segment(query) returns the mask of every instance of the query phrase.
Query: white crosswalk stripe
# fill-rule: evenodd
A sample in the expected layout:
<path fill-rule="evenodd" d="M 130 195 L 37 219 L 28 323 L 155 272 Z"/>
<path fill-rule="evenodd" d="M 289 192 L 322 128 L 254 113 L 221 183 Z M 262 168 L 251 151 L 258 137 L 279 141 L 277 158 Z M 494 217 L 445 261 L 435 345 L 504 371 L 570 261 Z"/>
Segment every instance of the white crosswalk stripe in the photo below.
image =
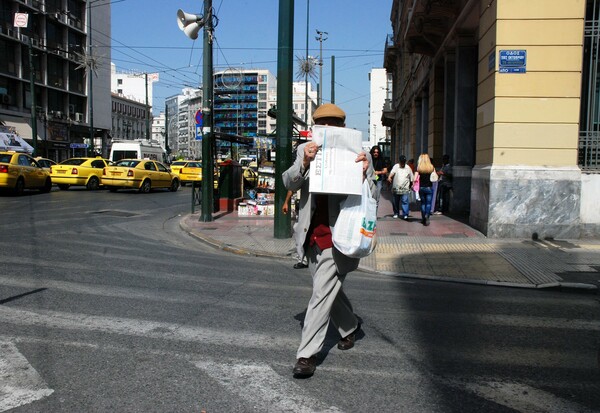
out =
<path fill-rule="evenodd" d="M 35 369 L 29 364 L 27 360 L 18 350 L 15 345 L 9 342 L 0 341 L 0 412 L 6 411 L 32 402 L 48 396 L 53 393 Z"/>
<path fill-rule="evenodd" d="M 204 360 L 193 363 L 222 385 L 235 392 L 242 398 L 253 404 L 252 408 L 258 411 L 289 412 L 306 412 L 341 413 L 341 410 L 333 406 L 329 406 L 305 393 L 303 389 L 291 382 L 285 380 L 269 366 L 263 365 L 235 363 L 229 364 L 221 364 Z"/>

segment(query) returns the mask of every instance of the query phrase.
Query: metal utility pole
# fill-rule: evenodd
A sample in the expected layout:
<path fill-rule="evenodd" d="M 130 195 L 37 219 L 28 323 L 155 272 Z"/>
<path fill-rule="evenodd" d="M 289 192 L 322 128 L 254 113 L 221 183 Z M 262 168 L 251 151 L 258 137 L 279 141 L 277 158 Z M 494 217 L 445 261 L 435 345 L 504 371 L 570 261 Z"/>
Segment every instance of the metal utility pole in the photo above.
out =
<path fill-rule="evenodd" d="M 305 72 L 305 102 L 304 121 L 308 128 L 308 72 Z M 309 56 L 308 58 L 309 40 L 309 10 L 310 0 L 307 0 L 307 10 L 306 15 L 307 13 L 306 34 L 306 58 L 308 63 Z"/>
<path fill-rule="evenodd" d="M 31 127 L 32 131 L 33 153 L 32 155 L 37 155 L 37 120 L 36 109 L 35 86 L 35 71 L 33 59 L 32 39 L 30 37 L 28 47 L 29 56 L 30 74 L 30 80 L 31 102 L 31 115 L 32 123 Z"/>
<path fill-rule="evenodd" d="M 150 114 L 148 98 L 148 73 L 145 73 L 145 94 L 146 116 L 146 140 L 150 141 L 151 140 L 150 129 Z"/>
<path fill-rule="evenodd" d="M 89 89 L 88 97 L 89 101 L 89 106 L 90 142 L 90 146 L 87 153 L 93 155 L 94 137 L 93 114 L 93 79 L 92 67 L 88 65 Z M 89 49 L 89 58 L 91 63 L 93 57 L 92 34 L 92 23 L 91 6 L 91 2 L 88 2 L 88 27 Z"/>
<path fill-rule="evenodd" d="M 212 112 L 213 108 L 213 33 L 212 0 L 204 0 L 204 9 L 205 23 L 203 35 L 203 92 L 202 99 L 203 121 L 209 128 L 208 133 L 203 133 L 202 146 L 202 204 L 200 221 L 207 222 L 213 222 L 212 216 L 214 208 L 213 204 L 214 192 L 213 186 L 214 176 L 214 163 L 212 149 L 212 145 L 214 133 L 213 116 Z"/>
<path fill-rule="evenodd" d="M 278 81 L 277 94 L 277 112 L 275 178 L 275 202 L 274 235 L 276 239 L 291 238 L 291 214 L 283 214 L 281 210 L 286 197 L 287 191 L 283 184 L 282 174 L 291 165 L 291 141 L 293 132 L 292 111 L 293 113 L 292 96 L 293 56 L 294 0 L 279 0 L 278 50 L 277 77 Z"/>
<path fill-rule="evenodd" d="M 335 56 L 331 56 L 331 103 L 335 103 Z"/>
<path fill-rule="evenodd" d="M 316 40 L 320 42 L 319 67 L 320 65 L 319 76 L 318 101 L 318 105 L 319 107 L 322 103 L 322 93 L 323 89 L 322 84 L 322 76 L 323 62 L 322 47 L 323 41 L 327 40 L 328 36 L 327 38 L 328 33 L 322 31 L 316 30 L 317 34 Z"/>

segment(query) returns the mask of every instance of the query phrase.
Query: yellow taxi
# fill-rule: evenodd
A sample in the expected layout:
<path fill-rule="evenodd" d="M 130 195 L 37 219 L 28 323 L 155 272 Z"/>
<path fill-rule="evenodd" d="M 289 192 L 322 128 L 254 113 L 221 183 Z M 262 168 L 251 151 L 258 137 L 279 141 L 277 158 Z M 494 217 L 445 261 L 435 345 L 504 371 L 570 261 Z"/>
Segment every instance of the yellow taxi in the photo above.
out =
<path fill-rule="evenodd" d="M 9 151 L 0 152 L 0 188 L 10 190 L 17 195 L 21 195 L 25 189 L 38 189 L 43 192 L 50 192 L 52 185 L 51 178 L 49 172 L 42 168 L 35 159 L 27 154 Z"/>
<path fill-rule="evenodd" d="M 136 189 L 140 192 L 147 193 L 156 188 L 166 188 L 173 192 L 177 191 L 180 183 L 179 178 L 160 162 L 153 160 L 146 159 L 142 160 L 138 159 L 122 159 L 113 165 L 105 167 L 102 176 L 102 184 L 108 188 L 112 193 L 120 189 Z"/>
<path fill-rule="evenodd" d="M 104 168 L 109 165 L 109 161 L 100 157 L 92 158 L 83 157 L 79 158 L 71 158 L 51 167 L 51 173 L 52 183 L 56 184 L 62 190 L 66 190 L 72 186 L 85 186 L 90 190 L 95 190 L 99 189 Z"/>
<path fill-rule="evenodd" d="M 170 166 L 171 172 L 175 174 L 175 175 L 179 175 L 181 169 L 189 162 L 194 162 L 190 160 L 178 160 L 173 162 L 172 162 Z"/>
<path fill-rule="evenodd" d="M 182 186 L 184 186 L 188 183 L 197 182 L 202 182 L 202 166 L 201 162 L 197 161 L 187 161 L 184 165 L 179 171 L 179 176 Z M 170 167 L 173 169 L 173 166 Z"/>

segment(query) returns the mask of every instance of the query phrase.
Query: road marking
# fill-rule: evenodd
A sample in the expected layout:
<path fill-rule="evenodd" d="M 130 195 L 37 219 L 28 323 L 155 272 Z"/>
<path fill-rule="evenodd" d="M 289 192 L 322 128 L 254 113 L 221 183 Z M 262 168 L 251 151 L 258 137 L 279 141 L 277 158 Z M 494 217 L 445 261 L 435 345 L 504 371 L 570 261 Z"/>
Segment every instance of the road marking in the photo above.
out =
<path fill-rule="evenodd" d="M 568 412 L 587 413 L 596 413 L 599 411 L 586 408 L 576 403 L 565 400 L 552 394 L 521 383 L 485 382 L 480 383 L 467 383 L 465 387 L 480 396 L 486 399 L 515 410 L 516 411 L 532 413 L 564 413 Z"/>
<path fill-rule="evenodd" d="M 265 411 L 296 412 L 322 412 L 341 413 L 342 411 L 334 406 L 330 406 L 308 395 L 300 386 L 285 380 L 271 368 L 265 365 L 234 363 L 216 363 L 208 361 L 197 361 L 193 363 L 229 391 L 236 392 L 238 396 L 252 404 L 252 410 Z"/>
<path fill-rule="evenodd" d="M 9 342 L 0 341 L 0 412 L 6 411 L 41 399 L 48 396 L 55 391 L 50 389 L 35 369 L 29 364 L 27 360 L 18 350 L 15 345 Z"/>

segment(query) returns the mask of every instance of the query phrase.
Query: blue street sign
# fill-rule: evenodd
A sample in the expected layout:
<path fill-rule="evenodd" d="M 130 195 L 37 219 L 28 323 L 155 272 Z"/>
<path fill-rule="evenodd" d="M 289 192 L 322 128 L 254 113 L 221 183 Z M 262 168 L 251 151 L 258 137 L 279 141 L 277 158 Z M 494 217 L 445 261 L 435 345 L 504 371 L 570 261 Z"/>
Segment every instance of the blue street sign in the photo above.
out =
<path fill-rule="evenodd" d="M 203 124 L 203 117 L 201 109 L 196 112 L 195 118 L 196 124 L 200 126 L 204 125 Z"/>
<path fill-rule="evenodd" d="M 526 50 L 500 50 L 499 69 L 499 73 L 526 73 Z"/>
<path fill-rule="evenodd" d="M 82 143 L 71 143 L 70 146 L 71 149 L 75 149 L 88 148 L 88 144 Z"/>
<path fill-rule="evenodd" d="M 202 126 L 200 125 L 196 125 L 196 140 L 202 140 L 203 134 L 202 130 Z"/>

